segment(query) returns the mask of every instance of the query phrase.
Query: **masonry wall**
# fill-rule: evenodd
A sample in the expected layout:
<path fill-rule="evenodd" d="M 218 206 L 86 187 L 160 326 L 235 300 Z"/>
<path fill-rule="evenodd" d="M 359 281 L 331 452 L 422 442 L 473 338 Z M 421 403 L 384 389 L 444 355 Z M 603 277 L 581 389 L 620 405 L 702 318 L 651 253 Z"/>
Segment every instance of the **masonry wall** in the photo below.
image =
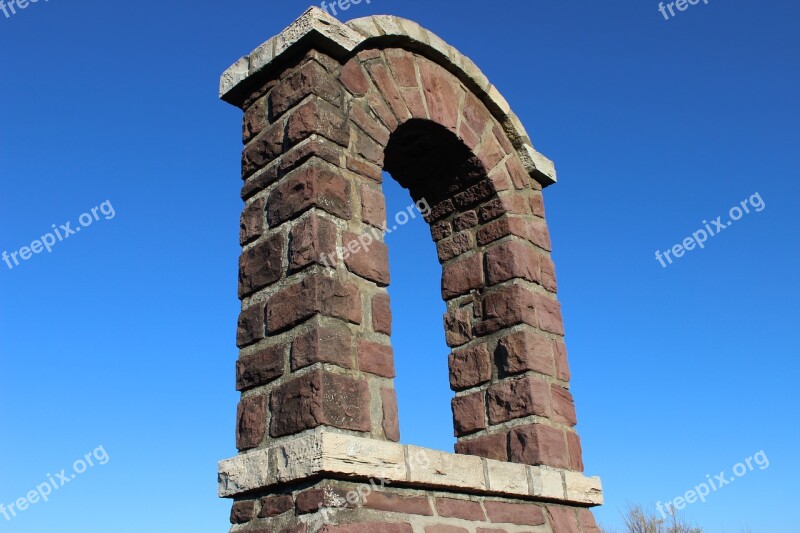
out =
<path fill-rule="evenodd" d="M 291 48 L 265 68 L 251 73 L 235 102 L 244 110 L 242 169 L 241 254 L 238 291 L 242 306 L 237 335 L 240 356 L 236 366 L 236 387 L 241 393 L 236 426 L 236 447 L 243 453 L 267 448 L 319 428 L 384 441 L 400 440 L 391 334 L 389 251 L 382 239 L 387 220 L 381 172 L 387 170 L 424 210 L 442 267 L 442 296 L 448 306 L 443 321 L 448 347 L 456 453 L 580 472 L 584 469 L 573 401 L 556 280 L 540 182 L 528 172 L 520 155 L 521 133 L 496 118 L 507 111 L 425 49 L 389 43 L 364 45 L 348 54 L 332 53 L 308 44 Z M 508 498 L 430 491 L 392 486 L 330 513 L 317 507 L 327 496 L 353 488 L 344 481 L 325 480 L 274 488 L 236 498 L 232 515 L 234 531 L 389 531 L 426 533 L 548 531 L 596 531 L 591 514 L 586 508 Z"/>

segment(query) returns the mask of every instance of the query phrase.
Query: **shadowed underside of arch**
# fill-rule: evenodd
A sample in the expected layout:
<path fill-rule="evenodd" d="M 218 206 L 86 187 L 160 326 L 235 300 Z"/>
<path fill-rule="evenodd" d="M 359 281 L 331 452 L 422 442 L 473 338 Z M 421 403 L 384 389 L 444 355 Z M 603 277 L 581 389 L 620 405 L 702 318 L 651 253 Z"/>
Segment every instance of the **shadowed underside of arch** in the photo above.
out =
<path fill-rule="evenodd" d="M 555 278 L 541 188 L 556 181 L 552 163 L 533 149 L 526 132 L 497 91 L 469 60 L 415 23 L 393 17 L 369 17 L 344 24 L 313 7 L 290 27 L 235 64 L 222 76 L 220 96 L 244 110 L 242 169 L 244 179 L 239 294 L 242 304 L 238 333 L 237 389 L 243 392 L 237 415 L 237 446 L 242 454 L 220 465 L 220 495 L 234 498 L 234 531 L 428 531 L 470 523 L 497 531 L 598 531 L 586 507 L 602 503 L 599 479 L 584 476 Z M 394 385 L 388 255 L 382 236 L 387 223 L 381 171 L 386 169 L 425 209 L 442 268 L 442 295 L 448 306 L 444 324 L 448 346 L 457 455 L 401 445 Z M 392 485 L 369 498 L 362 491 L 349 499 L 353 481 L 380 477 Z"/>

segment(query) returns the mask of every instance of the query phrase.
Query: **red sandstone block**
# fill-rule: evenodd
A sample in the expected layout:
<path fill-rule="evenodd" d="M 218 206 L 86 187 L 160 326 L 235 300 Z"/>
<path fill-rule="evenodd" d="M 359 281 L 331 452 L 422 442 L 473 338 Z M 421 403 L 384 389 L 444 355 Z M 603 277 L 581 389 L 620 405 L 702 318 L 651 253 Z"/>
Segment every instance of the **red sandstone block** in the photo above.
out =
<path fill-rule="evenodd" d="M 511 156 L 506 162 L 506 169 L 508 172 L 516 189 L 520 190 L 525 189 L 527 184 L 532 180 L 517 156 Z M 509 153 L 513 153 L 510 150 Z"/>
<path fill-rule="evenodd" d="M 285 175 L 301 165 L 313 157 L 315 157 L 337 167 L 340 165 L 340 156 L 342 148 L 334 143 L 325 138 L 318 135 L 314 135 L 287 150 L 279 160 L 279 169 L 281 175 Z"/>
<path fill-rule="evenodd" d="M 380 189 L 366 185 L 361 186 L 362 221 L 381 228 L 385 227 L 386 223 L 386 208 L 384 195 Z"/>
<path fill-rule="evenodd" d="M 543 194 L 540 192 L 535 192 L 530 198 L 530 202 L 531 212 L 536 216 L 543 218 L 545 218 L 545 211 L 543 199 Z"/>
<path fill-rule="evenodd" d="M 453 390 L 460 390 L 467 389 L 488 382 L 491 378 L 491 357 L 487 344 L 484 343 L 473 346 L 453 351 L 449 357 L 450 379 L 450 385 Z"/>
<path fill-rule="evenodd" d="M 374 332 L 391 335 L 392 327 L 392 314 L 389 295 L 384 293 L 377 293 L 372 298 L 372 328 Z"/>
<path fill-rule="evenodd" d="M 454 398 L 452 401 L 452 409 L 454 422 L 455 436 L 464 436 L 486 428 L 485 415 L 486 410 L 483 391 L 471 394 Z"/>
<path fill-rule="evenodd" d="M 257 170 L 264 167 L 284 152 L 284 125 L 281 121 L 271 125 L 248 143 L 245 147 L 242 154 L 242 166 L 243 178 L 250 176 Z"/>
<path fill-rule="evenodd" d="M 333 364 L 341 367 L 351 369 L 355 368 L 352 345 L 352 334 L 349 328 L 343 324 L 335 326 L 327 326 L 315 328 L 308 332 L 295 338 L 292 345 L 291 356 L 291 369 L 295 371 L 321 362 Z"/>
<path fill-rule="evenodd" d="M 255 501 L 251 500 L 246 501 L 237 501 L 233 504 L 230 517 L 230 522 L 233 524 L 243 524 L 249 522 L 254 518 L 255 510 Z"/>
<path fill-rule="evenodd" d="M 461 454 L 472 455 L 502 461 L 509 461 L 508 446 L 508 432 L 487 435 L 468 440 L 461 440 L 456 443 L 455 448 L 456 453 Z"/>
<path fill-rule="evenodd" d="M 299 282 L 289 286 L 279 291 L 268 300 L 266 312 L 267 329 L 272 334 L 293 326 L 309 318 L 318 313 L 328 316 L 345 320 L 360 325 L 362 317 L 360 293 L 357 287 L 343 283 L 337 278 L 317 273 L 304 278 Z"/>
<path fill-rule="evenodd" d="M 447 300 L 460 295 L 469 293 L 472 290 L 482 288 L 484 284 L 483 265 L 483 253 L 475 253 L 475 254 L 448 264 L 444 265 L 441 286 L 442 297 Z"/>
<path fill-rule="evenodd" d="M 481 161 L 486 169 L 493 169 L 507 156 L 506 152 L 493 134 L 484 137 L 482 145 L 478 152 L 477 156 Z"/>
<path fill-rule="evenodd" d="M 440 261 L 444 262 L 475 248 L 475 237 L 471 232 L 467 231 L 456 234 L 449 238 L 439 241 L 437 245 L 438 256 Z"/>
<path fill-rule="evenodd" d="M 579 472 L 584 472 L 584 464 L 582 458 L 582 450 L 580 438 L 574 431 L 567 431 L 566 433 L 570 459 L 569 468 Z"/>
<path fill-rule="evenodd" d="M 412 533 L 413 529 L 409 523 L 365 522 L 361 523 L 334 525 L 326 525 L 321 528 L 318 533 L 408 533 Z"/>
<path fill-rule="evenodd" d="M 356 431 L 369 432 L 371 428 L 369 407 L 370 403 L 368 385 L 365 381 L 320 370 L 316 370 L 281 385 L 273 391 L 270 402 L 271 418 L 270 434 L 274 437 L 290 435 L 307 429 L 326 425 Z"/>
<path fill-rule="evenodd" d="M 444 321 L 446 341 L 448 346 L 453 347 L 459 346 L 464 344 L 473 338 L 471 320 L 472 314 L 469 309 L 463 308 L 449 310 L 444 316 Z"/>
<path fill-rule="evenodd" d="M 268 125 L 267 110 L 267 98 L 260 98 L 245 110 L 243 124 L 242 139 L 245 144 L 251 139 L 259 134 Z"/>
<path fill-rule="evenodd" d="M 266 348 L 252 355 L 242 357 L 236 364 L 236 390 L 241 391 L 264 385 L 278 378 L 283 374 L 286 346 L 282 344 Z"/>
<path fill-rule="evenodd" d="M 464 92 L 453 76 L 440 66 L 426 59 L 420 58 L 418 62 L 421 82 L 431 120 L 454 131 L 458 122 L 459 112 L 459 106 Z"/>
<path fill-rule="evenodd" d="M 478 225 L 479 221 L 477 213 L 475 210 L 469 210 L 459 215 L 455 218 L 453 223 L 456 231 L 462 231 L 473 227 Z"/>
<path fill-rule="evenodd" d="M 316 207 L 346 220 L 350 219 L 352 211 L 350 195 L 350 184 L 348 180 L 328 169 L 315 161 L 311 161 L 286 176 L 270 194 L 267 204 L 267 219 L 270 226 L 274 227 L 286 221 L 299 215 L 311 207 Z"/>
<path fill-rule="evenodd" d="M 463 108 L 463 114 L 464 122 L 480 137 L 492 121 L 491 116 L 486 108 L 477 98 L 473 93 L 467 92 Z"/>
<path fill-rule="evenodd" d="M 281 529 L 278 533 L 308 533 L 307 524 L 297 524 L 292 526 Z M 258 530 L 249 531 L 246 533 L 273 533 L 274 530 L 260 529 Z"/>
<path fill-rule="evenodd" d="M 315 214 L 311 214 L 310 216 L 292 228 L 290 234 L 289 267 L 291 271 L 298 271 L 312 264 L 321 264 L 325 266 L 333 266 L 337 265 L 336 248 L 337 229 L 334 223 Z"/>
<path fill-rule="evenodd" d="M 575 508 L 551 505 L 546 507 L 548 514 L 552 531 L 562 533 L 582 533 L 578 524 L 577 511 Z"/>
<path fill-rule="evenodd" d="M 388 143 L 390 136 L 390 132 L 377 118 L 366 103 L 362 102 L 355 102 L 351 103 L 349 117 L 357 126 L 379 144 L 384 146 Z"/>
<path fill-rule="evenodd" d="M 486 250 L 486 268 L 488 285 L 492 285 L 517 278 L 537 283 L 540 283 L 541 257 L 533 247 L 517 240 L 510 240 L 498 244 Z"/>
<path fill-rule="evenodd" d="M 237 331 L 237 346 L 241 348 L 254 343 L 264 338 L 265 320 L 264 305 L 258 304 L 241 311 L 238 322 Z"/>
<path fill-rule="evenodd" d="M 547 251 L 551 251 L 552 249 L 548 228 L 544 220 L 537 219 L 527 220 L 527 228 L 529 240 L 541 248 Z"/>
<path fill-rule="evenodd" d="M 366 98 L 370 108 L 380 120 L 390 131 L 394 131 L 399 125 L 394 115 L 380 93 L 374 89 L 367 93 Z"/>
<path fill-rule="evenodd" d="M 439 516 L 446 518 L 456 518 L 473 521 L 485 521 L 486 517 L 480 503 L 474 501 L 450 498 L 436 498 L 436 506 Z"/>
<path fill-rule="evenodd" d="M 274 164 L 265 168 L 246 179 L 241 190 L 240 197 L 245 201 L 265 188 L 278 179 L 278 166 Z"/>
<path fill-rule="evenodd" d="M 347 121 L 342 111 L 333 105 L 322 99 L 314 97 L 297 107 L 288 115 L 286 131 L 286 139 L 289 144 L 296 144 L 313 134 L 320 135 L 343 147 L 347 147 L 350 139 L 350 133 L 347 125 Z"/>
<path fill-rule="evenodd" d="M 388 286 L 390 282 L 388 248 L 383 242 L 377 241 L 371 233 L 358 234 L 346 231 L 343 235 L 343 257 L 348 270 L 363 278 L 372 281 L 380 286 Z"/>
<path fill-rule="evenodd" d="M 278 516 L 293 509 L 294 507 L 294 501 L 291 495 L 280 495 L 261 498 L 260 503 L 261 509 L 258 515 L 259 518 L 265 518 Z"/>
<path fill-rule="evenodd" d="M 363 177 L 368 178 L 378 183 L 382 183 L 382 172 L 381 168 L 373 163 L 365 161 L 359 158 L 348 155 L 346 157 L 346 168 L 351 171 L 356 173 Z"/>
<path fill-rule="evenodd" d="M 295 506 L 297 515 L 313 513 L 319 511 L 321 507 L 355 508 L 358 502 L 352 502 L 347 499 L 349 491 L 340 488 L 330 487 L 323 488 L 312 488 L 298 493 L 295 498 Z M 336 504 L 330 500 L 335 498 Z"/>
<path fill-rule="evenodd" d="M 543 287 L 552 293 L 557 294 L 558 288 L 555 270 L 555 266 L 549 255 L 542 255 L 541 260 L 540 281 Z"/>
<path fill-rule="evenodd" d="M 492 131 L 495 137 L 499 142 L 503 149 L 507 154 L 514 154 L 514 148 L 511 142 L 505 132 L 497 121 L 492 121 L 494 122 Z"/>
<path fill-rule="evenodd" d="M 491 221 L 503 215 L 525 215 L 529 214 L 528 208 L 523 197 L 518 194 L 512 194 L 512 195 L 497 197 L 490 200 L 481 205 L 478 210 L 479 220 L 484 223 Z"/>
<path fill-rule="evenodd" d="M 428 215 L 426 216 L 426 220 L 430 222 L 439 220 L 455 212 L 456 208 L 452 199 L 447 199 L 437 203 L 432 206 Z"/>
<path fill-rule="evenodd" d="M 362 96 L 366 94 L 370 86 L 369 80 L 366 74 L 362 68 L 359 61 L 354 58 L 344 65 L 341 72 L 340 80 L 347 89 L 355 96 Z"/>
<path fill-rule="evenodd" d="M 564 431 L 541 424 L 533 424 L 515 428 L 511 430 L 509 442 L 509 457 L 512 462 L 534 465 L 545 465 L 560 468 L 570 468 L 570 456 L 565 436 Z"/>
<path fill-rule="evenodd" d="M 533 526 L 544 525 L 546 521 L 544 512 L 541 506 L 532 503 L 520 504 L 492 501 L 485 501 L 486 512 L 490 520 L 494 523 L 508 523 L 520 525 L 529 525 Z"/>
<path fill-rule="evenodd" d="M 248 249 L 242 253 L 239 263 L 239 297 L 243 298 L 278 281 L 282 276 L 285 269 L 283 265 L 284 249 L 284 235 L 277 234 L 272 236 Z"/>
<path fill-rule="evenodd" d="M 433 512 L 429 501 L 427 497 L 404 496 L 386 492 L 374 492 L 364 497 L 363 508 L 381 511 L 392 512 L 425 516 L 432 516 Z"/>
<path fill-rule="evenodd" d="M 492 197 L 497 191 L 495 188 L 494 183 L 489 179 L 484 179 L 478 183 L 455 195 L 453 199 L 456 206 L 462 209 L 479 204 L 479 203 Z"/>
<path fill-rule="evenodd" d="M 390 440 L 396 442 L 400 441 L 400 435 L 398 409 L 396 394 L 395 390 L 391 388 L 381 388 L 382 411 L 383 417 L 382 426 L 385 436 Z"/>
<path fill-rule="evenodd" d="M 425 533 L 470 533 L 467 529 L 460 527 L 449 525 L 434 525 L 430 526 L 425 526 Z"/>
<path fill-rule="evenodd" d="M 534 295 L 527 289 L 517 285 L 511 285 L 492 291 L 484 296 L 482 304 L 482 315 L 483 321 L 476 326 L 475 330 L 478 335 L 485 335 L 519 324 L 524 323 L 535 326 L 537 325 L 534 300 Z"/>
<path fill-rule="evenodd" d="M 339 108 L 342 94 L 340 86 L 322 66 L 315 61 L 308 61 L 281 79 L 271 91 L 269 97 L 271 117 L 273 120 L 301 101 L 309 95 L 314 94 Z"/>
<path fill-rule="evenodd" d="M 372 62 L 367 64 L 367 68 L 378 90 L 391 109 L 394 115 L 401 123 L 411 118 L 411 116 L 399 91 L 390 73 L 384 64 L 376 62 Z"/>
<path fill-rule="evenodd" d="M 435 224 L 431 225 L 431 234 L 434 241 L 439 241 L 451 235 L 453 230 L 450 222 L 442 222 Z"/>
<path fill-rule="evenodd" d="M 240 244 L 244 245 L 255 240 L 263 234 L 265 222 L 265 213 L 266 199 L 262 197 L 247 204 L 241 215 L 240 224 Z"/>
<path fill-rule="evenodd" d="M 472 130 L 465 120 L 462 120 L 459 126 L 458 135 L 459 138 L 473 153 L 480 143 L 480 139 L 479 135 Z"/>
<path fill-rule="evenodd" d="M 357 155 L 378 166 L 383 167 L 384 163 L 384 147 L 359 129 L 353 128 L 355 138 L 353 144 L 353 152 Z"/>
<path fill-rule="evenodd" d="M 578 510 L 578 522 L 581 529 L 584 533 L 602 533 L 602 532 L 597 525 L 594 517 L 592 513 L 589 509 L 582 508 Z"/>
<path fill-rule="evenodd" d="M 487 400 L 489 423 L 494 425 L 509 421 L 513 419 L 534 415 L 549 417 L 552 409 L 551 404 L 550 385 L 542 379 L 534 376 L 527 376 L 520 379 L 508 380 L 493 384 L 487 392 Z"/>
<path fill-rule="evenodd" d="M 523 330 L 511 334 L 499 340 L 496 351 L 496 356 L 500 369 L 506 374 L 518 374 L 528 371 L 532 371 L 551 376 L 555 376 L 554 351 L 554 343 L 542 335 L 529 330 Z"/>
<path fill-rule="evenodd" d="M 556 371 L 556 377 L 563 381 L 570 381 L 570 372 L 567 357 L 567 353 L 565 345 L 562 340 L 554 340 L 554 351 Z"/>
<path fill-rule="evenodd" d="M 391 346 L 360 339 L 358 345 L 359 370 L 365 372 L 388 378 L 395 378 L 395 370 L 393 358 L 393 350 Z"/>
<path fill-rule="evenodd" d="M 266 432 L 266 396 L 264 395 L 246 397 L 240 401 L 237 411 L 237 432 L 236 436 L 237 444 L 237 448 L 241 451 L 257 447 L 264 439 Z"/>
<path fill-rule="evenodd" d="M 417 78 L 414 55 L 407 51 L 398 49 L 386 49 L 384 52 L 388 64 L 392 71 L 394 79 L 399 87 L 413 88 L 417 88 L 419 84 Z"/>
<path fill-rule="evenodd" d="M 479 229 L 476 235 L 478 244 L 484 246 L 494 241 L 510 235 L 513 235 L 524 239 L 528 239 L 528 227 L 524 218 L 509 216 L 496 220 Z"/>
<path fill-rule="evenodd" d="M 533 295 L 536 312 L 536 318 L 539 328 L 545 331 L 559 335 L 564 335 L 564 328 L 561 313 L 561 308 L 558 301 L 541 294 Z"/>
<path fill-rule="evenodd" d="M 402 87 L 400 89 L 400 93 L 413 118 L 426 120 L 430 118 L 425 107 L 424 98 L 421 90 L 417 87 L 408 88 Z"/>
<path fill-rule="evenodd" d="M 567 389 L 553 384 L 552 388 L 552 420 L 555 422 L 565 424 L 571 427 L 577 424 L 576 412 L 572 394 Z"/>

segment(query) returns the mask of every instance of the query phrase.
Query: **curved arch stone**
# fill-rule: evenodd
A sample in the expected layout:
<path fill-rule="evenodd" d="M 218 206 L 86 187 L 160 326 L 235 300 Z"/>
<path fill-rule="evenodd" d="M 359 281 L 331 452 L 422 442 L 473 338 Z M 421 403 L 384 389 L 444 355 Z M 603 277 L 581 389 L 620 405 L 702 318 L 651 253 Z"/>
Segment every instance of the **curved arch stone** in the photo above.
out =
<path fill-rule="evenodd" d="M 220 495 L 234 498 L 233 530 L 341 531 L 379 516 L 382 529 L 397 512 L 405 513 L 397 531 L 459 524 L 451 509 L 461 507 L 478 527 L 542 526 L 542 531 L 594 531 L 592 515 L 583 508 L 603 502 L 599 479 L 584 477 L 555 275 L 541 189 L 556 181 L 552 163 L 534 150 L 526 132 L 501 95 L 471 61 L 416 23 L 395 17 L 375 16 L 342 23 L 313 7 L 285 30 L 237 62 L 221 77 L 221 97 L 244 110 L 242 168 L 243 179 L 239 291 L 242 307 L 238 329 L 237 389 L 243 393 L 236 417 L 238 457 L 220 464 Z M 448 308 L 443 321 L 449 354 L 456 455 L 401 445 L 394 383 L 388 255 L 383 233 L 390 228 L 382 192 L 383 169 L 409 191 L 415 203 L 404 216 L 422 216 L 428 221 L 442 268 L 442 296 Z M 331 518 L 325 509 L 347 497 L 343 482 L 383 476 L 394 486 L 381 492 L 382 507 L 372 507 L 361 494 L 351 513 Z"/>

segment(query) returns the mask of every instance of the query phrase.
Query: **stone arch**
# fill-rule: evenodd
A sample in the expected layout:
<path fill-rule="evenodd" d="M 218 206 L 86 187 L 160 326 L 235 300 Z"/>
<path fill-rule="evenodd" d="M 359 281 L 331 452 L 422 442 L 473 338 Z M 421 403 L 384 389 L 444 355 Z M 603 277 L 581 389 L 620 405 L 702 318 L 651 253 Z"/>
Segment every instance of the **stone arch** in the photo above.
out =
<path fill-rule="evenodd" d="M 457 455 L 424 453 L 456 468 L 483 460 L 479 478 L 459 487 L 484 493 L 509 475 L 523 481 L 502 493 L 573 503 L 599 504 L 599 482 L 585 478 L 569 380 L 557 288 L 541 189 L 556 180 L 552 163 L 534 150 L 524 129 L 498 92 L 469 60 L 415 23 L 393 17 L 370 17 L 343 24 L 313 8 L 294 24 L 235 64 L 222 76 L 221 97 L 244 110 L 242 169 L 244 181 L 239 291 L 242 307 L 238 329 L 237 389 L 243 392 L 237 415 L 237 446 L 245 455 L 221 467 L 222 494 L 236 497 L 276 483 L 332 471 L 316 463 L 300 473 L 287 458 L 309 454 L 302 444 L 324 454 L 325 444 L 349 438 L 348 448 L 366 454 L 378 445 L 382 462 L 399 452 L 405 481 L 412 481 L 419 466 L 410 461 L 413 447 L 387 444 L 400 441 L 391 337 L 388 250 L 383 240 L 386 212 L 381 183 L 383 169 L 430 208 L 426 215 L 442 266 L 442 295 L 448 307 L 443 322 L 450 353 L 450 383 L 456 395 L 452 403 Z M 591 517 L 570 508 L 555 508 L 546 520 L 555 531 L 558 521 L 589 524 Z M 425 487 L 437 485 L 423 472 L 419 481 Z M 559 481 L 541 485 L 556 472 Z"/>

